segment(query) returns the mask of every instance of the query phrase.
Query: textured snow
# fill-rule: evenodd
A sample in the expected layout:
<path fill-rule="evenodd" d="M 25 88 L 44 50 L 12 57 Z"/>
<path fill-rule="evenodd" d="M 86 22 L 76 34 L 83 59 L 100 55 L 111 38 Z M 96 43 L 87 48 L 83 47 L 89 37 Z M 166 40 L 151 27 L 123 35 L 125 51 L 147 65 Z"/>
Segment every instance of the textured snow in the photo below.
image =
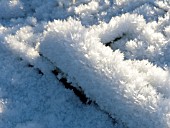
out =
<path fill-rule="evenodd" d="M 169 120 L 169 104 L 167 100 L 169 101 L 169 97 L 170 85 L 169 86 L 170 77 L 168 71 L 154 65 L 148 61 L 149 57 L 145 59 L 141 57 L 142 60 L 132 59 L 124 60 L 124 54 L 119 51 L 121 50 L 116 50 L 112 53 L 112 49 L 103 45 L 100 41 L 106 41 L 106 39 L 111 40 L 111 32 L 116 36 L 120 35 L 124 32 L 130 34 L 136 38 L 139 32 L 141 38 L 144 36 L 143 40 L 149 43 L 150 40 L 156 40 L 157 45 L 150 43 L 150 45 L 156 50 L 152 52 L 160 52 L 155 48 L 163 46 L 165 42 L 159 41 L 159 34 L 155 33 L 151 33 L 154 39 L 150 39 L 148 35 L 149 41 L 147 41 L 145 30 L 142 30 L 142 24 L 143 18 L 136 15 L 125 14 L 120 17 L 113 18 L 108 24 L 102 24 L 102 27 L 97 29 L 90 28 L 90 30 L 82 26 L 80 22 L 70 19 L 67 21 L 55 21 L 48 24 L 44 33 L 44 39 L 40 45 L 40 52 L 58 66 L 62 71 L 67 73 L 69 79 L 83 88 L 88 97 L 96 101 L 99 106 L 113 115 L 115 115 L 130 127 L 169 127 L 167 120 Z M 148 44 L 141 45 L 141 50 L 145 51 L 141 53 L 146 53 L 147 45 Z M 134 19 L 134 17 L 140 21 L 130 21 L 128 20 Z M 143 28 L 147 29 L 146 25 L 145 23 Z M 152 53 L 147 53 L 148 55 L 152 56 Z M 139 56 L 133 54 L 136 58 Z M 140 22 L 141 26 L 137 25 Z M 101 28 L 102 33 L 99 32 Z M 115 25 L 117 22 L 119 25 Z M 161 104 L 167 104 L 164 106 Z M 155 34 L 158 36 L 153 36 Z M 118 28 L 114 27 L 118 26 Z M 168 107 L 168 109 L 164 109 Z"/>
<path fill-rule="evenodd" d="M 80 128 L 91 127 L 101 128 L 105 127 L 152 128 L 170 128 L 170 59 L 169 55 L 170 51 L 170 4 L 169 0 L 75 0 L 77 1 L 59 0 L 0 0 L 0 93 L 0 128 L 35 128 L 76 127 Z M 68 80 L 77 88 L 81 87 L 84 92 L 95 104 L 88 105 L 82 104 L 73 92 L 64 88 L 55 77 L 52 72 L 56 67 L 60 69 Z M 118 123 L 114 125 L 112 117 L 116 119 Z"/>
<path fill-rule="evenodd" d="M 64 128 L 68 127 L 69 128 L 76 127 L 81 128 L 97 127 L 101 128 L 106 127 L 117 127 L 117 125 L 114 126 L 111 119 L 109 119 L 108 115 L 103 112 L 97 107 L 95 105 L 87 106 L 82 104 L 79 100 L 73 93 L 72 91 L 65 89 L 49 72 L 44 75 L 39 74 L 35 66 L 34 68 L 28 67 L 28 62 L 20 59 L 20 57 L 15 54 L 11 53 L 7 48 L 0 47 L 0 67 L 1 65 L 0 72 L 1 72 L 0 79 L 0 128 L 53 128 L 57 127 Z M 42 66 L 47 69 L 49 68 L 44 65 Z"/>

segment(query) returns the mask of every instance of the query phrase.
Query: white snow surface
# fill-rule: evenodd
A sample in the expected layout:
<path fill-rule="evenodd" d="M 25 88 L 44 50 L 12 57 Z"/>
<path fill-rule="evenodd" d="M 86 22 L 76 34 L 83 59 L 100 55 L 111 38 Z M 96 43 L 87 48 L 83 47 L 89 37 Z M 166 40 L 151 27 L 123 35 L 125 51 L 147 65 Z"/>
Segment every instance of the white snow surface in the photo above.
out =
<path fill-rule="evenodd" d="M 170 55 L 170 4 L 169 0 L 75 0 L 77 1 L 59 0 L 0 0 L 0 83 L 0 128 L 73 128 L 89 128 L 93 127 L 98 128 L 126 127 L 131 128 L 170 128 Z M 82 104 L 78 97 L 72 91 L 65 88 L 56 78 L 52 72 L 57 66 L 64 74 L 68 81 L 73 83 L 76 88 L 80 87 L 89 98 L 96 103 L 88 105 Z M 113 119 L 116 119 L 117 123 L 113 123 Z"/>

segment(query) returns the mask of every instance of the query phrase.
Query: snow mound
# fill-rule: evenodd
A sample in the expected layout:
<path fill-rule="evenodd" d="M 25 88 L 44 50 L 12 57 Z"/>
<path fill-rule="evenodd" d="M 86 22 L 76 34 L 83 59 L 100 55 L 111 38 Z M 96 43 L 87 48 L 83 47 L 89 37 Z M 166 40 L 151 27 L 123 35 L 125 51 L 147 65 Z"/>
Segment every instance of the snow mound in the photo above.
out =
<path fill-rule="evenodd" d="M 14 127 L 18 128 L 23 127 L 43 127 L 91 127 L 112 127 L 111 123 L 108 119 L 107 114 L 120 123 L 113 126 L 117 127 L 142 128 L 169 128 L 170 126 L 170 63 L 170 10 L 170 0 L 78 0 L 74 1 L 68 0 L 0 0 L 0 64 L 2 68 L 0 70 L 0 119 L 0 125 L 7 127 Z M 87 97 L 93 101 L 91 105 L 87 107 L 78 102 L 75 95 L 69 91 L 57 85 L 61 85 L 52 72 L 56 69 L 61 70 L 63 76 L 67 78 L 67 82 L 71 82 L 75 88 L 82 89 Z M 88 120 L 82 117 L 91 117 Z M 99 105 L 97 110 L 95 104 Z M 92 117 L 90 113 L 94 113 Z M 90 122 L 93 118 L 93 123 Z"/>
<path fill-rule="evenodd" d="M 68 21 L 59 21 L 49 22 L 46 26 L 43 34 L 44 38 L 39 45 L 39 52 L 49 59 L 59 68 L 66 73 L 68 79 L 74 83 L 76 83 L 84 90 L 86 95 L 96 102 L 101 108 L 109 112 L 110 114 L 115 116 L 131 128 L 140 127 L 153 127 L 157 128 L 164 127 L 170 127 L 169 120 L 170 107 L 169 104 L 170 78 L 168 70 L 164 70 L 148 61 L 149 57 L 140 60 L 132 59 L 124 60 L 124 54 L 119 49 L 114 51 L 109 47 L 107 47 L 101 42 L 106 42 L 113 39 L 118 36 L 120 36 L 124 33 L 132 34 L 132 38 L 137 38 L 135 43 L 138 43 L 138 37 L 145 43 L 135 49 L 139 50 L 143 50 L 143 53 L 148 50 L 148 47 L 153 47 L 157 53 L 158 52 L 157 47 L 164 45 L 164 39 L 160 33 L 156 33 L 152 28 L 152 37 L 150 37 L 150 33 L 148 33 L 145 21 L 141 16 L 130 14 L 126 14 L 118 17 L 113 18 L 108 24 L 104 23 L 96 27 L 96 26 L 89 29 L 82 26 L 81 23 L 70 18 Z M 132 55 L 137 58 L 139 56 L 134 54 Z M 152 53 L 146 52 L 152 57 Z M 132 46 L 135 50 L 134 46 Z"/>

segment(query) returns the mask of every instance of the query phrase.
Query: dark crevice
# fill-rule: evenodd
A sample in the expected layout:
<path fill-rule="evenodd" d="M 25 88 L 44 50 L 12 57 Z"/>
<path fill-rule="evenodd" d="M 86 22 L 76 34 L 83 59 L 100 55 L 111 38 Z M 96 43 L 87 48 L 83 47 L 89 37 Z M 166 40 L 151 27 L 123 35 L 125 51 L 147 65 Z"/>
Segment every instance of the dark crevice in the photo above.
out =
<path fill-rule="evenodd" d="M 74 87 L 71 82 L 68 82 L 66 77 L 64 77 L 64 75 L 62 74 L 64 74 L 59 68 L 55 68 L 55 69 L 51 71 L 54 76 L 56 76 L 56 79 L 58 79 L 66 89 L 72 90 L 74 93 L 79 99 L 83 104 L 88 105 L 92 105 L 92 104 L 99 110 L 106 114 L 111 120 L 114 126 L 115 125 L 120 123 L 120 121 L 119 121 L 115 118 L 113 118 L 111 114 L 108 112 L 100 108 L 98 104 L 94 101 L 87 97 L 83 90 L 80 86 Z M 33 67 L 35 66 L 31 64 L 26 65 L 31 68 L 35 68 L 38 72 L 38 74 L 44 75 L 44 74 L 41 70 L 41 69 Z M 41 56 L 41 57 L 46 58 L 44 57 L 43 57 L 42 53 Z M 60 77 L 59 79 L 59 75 L 63 75 Z"/>
<path fill-rule="evenodd" d="M 114 119 L 111 114 L 108 112 L 100 108 L 100 106 L 96 103 L 97 102 L 90 99 L 90 98 L 86 96 L 85 92 L 83 90 L 80 86 L 77 86 L 77 88 L 72 85 L 73 83 L 68 82 L 66 77 L 64 77 L 65 72 L 64 74 L 59 68 L 55 67 L 55 68 L 56 69 L 52 70 L 52 74 L 54 74 L 57 80 L 58 79 L 60 81 L 65 88 L 73 91 L 74 93 L 79 99 L 83 104 L 88 105 L 92 105 L 92 104 L 99 110 L 106 114 L 111 120 L 113 124 L 114 125 L 115 125 L 121 122 L 122 121 L 118 121 L 115 117 Z M 52 64 L 54 63 L 52 62 L 48 59 L 49 58 L 44 57 L 40 52 L 39 55 L 47 60 Z M 60 74 L 63 77 L 59 77 Z M 125 35 L 124 33 L 123 35 Z"/>
<path fill-rule="evenodd" d="M 28 65 L 27 63 L 27 67 L 32 68 L 34 68 L 38 74 L 43 76 L 44 74 L 39 68 L 35 68 L 34 65 L 33 65 L 29 63 Z"/>
<path fill-rule="evenodd" d="M 45 74 L 39 69 L 37 67 L 36 69 L 38 73 L 38 74 L 43 75 Z"/>
<path fill-rule="evenodd" d="M 26 66 L 31 67 L 35 67 L 33 65 L 29 64 Z"/>
<path fill-rule="evenodd" d="M 106 43 L 104 43 L 106 47 L 107 46 L 111 46 L 111 44 L 122 39 L 125 35 L 126 37 L 126 34 L 122 34 L 122 36 L 117 37 L 111 41 L 110 41 Z"/>
<path fill-rule="evenodd" d="M 56 76 L 59 75 L 59 71 L 56 69 L 51 72 Z"/>
<path fill-rule="evenodd" d="M 111 114 L 104 110 L 100 108 L 96 102 L 94 100 L 93 103 L 97 108 L 98 109 L 102 111 L 107 115 L 108 115 L 109 118 L 112 119 L 112 123 L 114 124 L 118 124 L 119 121 L 115 118 L 113 118 Z"/>
<path fill-rule="evenodd" d="M 67 82 L 67 79 L 63 77 L 62 77 L 60 80 L 57 76 L 61 73 L 59 69 L 58 68 L 52 71 L 52 72 L 56 77 L 64 86 L 66 89 L 69 89 L 73 91 L 76 96 L 78 96 L 81 102 L 86 105 L 90 105 L 92 104 L 99 110 L 103 112 L 111 119 L 113 124 L 116 125 L 114 124 L 118 124 L 119 121 L 115 118 L 112 117 L 111 114 L 104 110 L 102 110 L 96 102 L 91 100 L 91 99 L 87 97 L 81 87 L 78 87 L 78 89 L 71 84 L 73 83 Z"/>
<path fill-rule="evenodd" d="M 67 79 L 63 77 L 60 79 L 57 77 L 60 73 L 58 70 L 59 69 L 56 69 L 51 72 L 56 76 L 56 77 L 64 86 L 66 89 L 69 89 L 73 91 L 75 95 L 79 97 L 80 101 L 84 104 L 89 104 L 89 106 L 92 102 L 92 100 L 91 100 L 87 97 L 86 96 L 84 92 L 81 88 L 82 87 L 78 87 L 79 89 L 76 88 L 76 87 L 72 86 L 72 83 L 67 81 Z"/>

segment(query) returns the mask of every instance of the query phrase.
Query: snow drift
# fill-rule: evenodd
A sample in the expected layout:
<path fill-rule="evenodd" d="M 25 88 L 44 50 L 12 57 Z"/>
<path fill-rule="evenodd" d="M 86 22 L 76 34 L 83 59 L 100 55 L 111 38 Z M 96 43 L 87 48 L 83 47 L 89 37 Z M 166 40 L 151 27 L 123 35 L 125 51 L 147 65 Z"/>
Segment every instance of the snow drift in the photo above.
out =
<path fill-rule="evenodd" d="M 72 96 L 71 91 L 66 98 L 67 91 L 60 89 L 55 90 L 54 84 L 56 80 L 52 72 L 55 68 L 59 68 L 70 83 L 71 82 L 76 88 L 81 87 L 85 94 L 93 101 L 97 103 L 100 108 L 100 114 L 96 108 L 89 111 L 82 111 L 89 117 L 92 111 L 97 115 L 102 116 L 103 123 L 99 123 L 100 127 L 104 126 L 107 119 L 103 115 L 101 109 L 123 124 L 117 127 L 123 126 L 131 128 L 170 128 L 170 76 L 169 72 L 170 62 L 169 54 L 170 48 L 170 13 L 168 9 L 170 4 L 168 0 L 112 0 L 77 0 L 73 5 L 72 1 L 60 0 L 28 0 L 1 0 L 0 3 L 0 20 L 0 36 L 1 62 L 7 63 L 8 61 L 12 64 L 12 57 L 16 63 L 15 68 L 18 64 L 18 60 L 8 54 L 12 53 L 17 57 L 21 58 L 32 67 L 31 74 L 27 74 L 23 71 L 29 70 L 22 65 L 15 69 L 14 75 L 21 72 L 27 76 L 18 75 L 10 80 L 12 85 L 18 85 L 22 87 L 29 81 L 35 80 L 35 85 L 41 85 L 48 90 L 49 82 L 53 89 L 56 93 L 50 101 L 50 105 L 54 105 L 51 111 L 55 113 L 47 116 L 47 120 L 53 119 L 58 120 L 63 120 L 58 117 L 53 118 L 53 115 L 60 113 L 60 110 L 68 114 L 61 117 L 64 118 L 68 115 L 69 119 L 64 122 L 57 121 L 58 125 L 66 126 L 72 118 L 72 113 L 76 105 L 73 105 L 76 100 L 67 103 L 69 96 Z M 10 118 L 11 122 L 6 126 L 17 127 L 27 126 L 34 127 L 40 126 L 37 123 L 38 117 L 34 116 L 35 120 L 27 113 L 29 120 L 33 119 L 33 122 L 26 122 L 22 124 L 17 124 L 16 121 L 20 122 L 27 119 L 22 114 L 26 107 L 21 110 L 17 120 L 13 120 L 12 116 L 7 117 L 3 123 Z M 2 69 L 2 73 L 7 75 L 2 76 L 1 81 L 10 86 L 4 79 L 14 68 L 11 64 L 5 72 L 6 67 Z M 1 94 L 2 98 L 0 101 L 0 111 L 5 111 L 6 100 L 3 99 L 3 94 Z M 44 83 L 38 80 L 40 76 L 36 76 L 38 72 L 35 72 L 34 68 L 42 72 L 43 79 Z M 18 94 L 10 94 L 11 97 L 17 97 L 22 103 L 24 99 L 31 100 L 31 95 L 23 99 L 18 98 Z M 74 126 L 84 124 L 79 119 L 82 116 L 78 109 L 78 122 Z M 40 121 L 41 125 L 46 124 L 48 127 L 57 125 L 53 121 L 49 124 Z M 60 100 L 54 101 L 55 97 L 63 97 L 63 102 L 60 104 Z M 38 112 L 39 116 L 43 115 L 47 111 L 44 107 L 42 112 Z M 14 104 L 16 109 L 20 108 L 16 100 Z M 39 90 L 34 88 L 34 84 L 30 82 L 32 90 Z M 29 109 L 34 112 L 34 99 L 33 104 Z M 25 81 L 23 83 L 17 82 L 23 77 Z M 55 107 L 62 104 L 64 104 L 64 108 Z M 92 116 L 95 120 L 94 126 L 98 122 L 96 118 Z M 68 112 L 66 106 L 72 106 Z M 49 94 L 44 91 L 39 94 L 45 93 L 47 95 Z M 106 125 L 111 127 L 110 122 Z M 7 53 L 8 58 L 4 59 Z M 4 88 L 9 91 L 11 88 Z M 34 74 L 35 78 L 30 75 Z M 1 83 L 0 87 L 4 87 Z M 24 90 L 29 93 L 27 89 Z M 35 91 L 32 92 L 37 95 Z M 86 126 L 92 126 L 87 124 Z"/>
<path fill-rule="evenodd" d="M 68 80 L 75 83 L 83 89 L 86 95 L 96 102 L 101 108 L 107 111 L 112 115 L 121 120 L 130 128 L 141 127 L 153 127 L 157 128 L 170 126 L 169 121 L 170 117 L 169 116 L 170 109 L 169 100 L 170 79 L 168 71 L 154 65 L 147 60 L 124 60 L 124 54 L 118 50 L 112 51 L 112 49 L 102 44 L 102 42 L 106 42 L 125 32 L 127 33 L 131 33 L 134 38 L 138 35 L 143 36 L 142 39 L 149 44 L 141 47 L 142 50 L 147 50 L 148 46 L 156 47 L 161 42 L 157 36 L 153 39 L 146 39 L 144 29 L 146 25 L 143 18 L 136 15 L 126 14 L 119 17 L 113 18 L 108 24 L 104 24 L 93 30 L 93 27 L 89 29 L 82 26 L 80 22 L 70 19 L 67 21 L 58 21 L 50 22 L 46 25 L 44 33 L 44 38 L 39 45 L 39 52 L 50 60 L 60 69 L 65 73 Z M 155 38 L 157 45 L 151 43 L 147 40 L 154 40 Z M 140 20 L 144 23 L 139 24 Z M 134 54 L 135 57 L 138 56 Z"/>

